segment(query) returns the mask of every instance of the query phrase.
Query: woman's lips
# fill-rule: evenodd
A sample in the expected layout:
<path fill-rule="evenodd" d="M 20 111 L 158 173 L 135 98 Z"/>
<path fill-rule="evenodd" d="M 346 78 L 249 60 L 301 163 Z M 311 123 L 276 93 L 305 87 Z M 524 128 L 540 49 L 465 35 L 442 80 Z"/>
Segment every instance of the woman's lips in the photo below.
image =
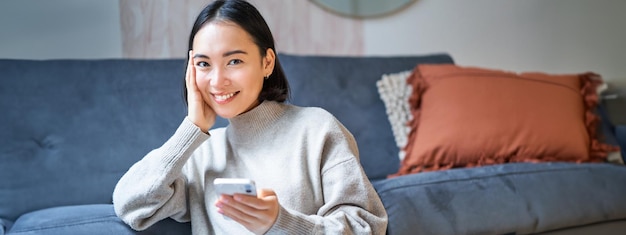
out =
<path fill-rule="evenodd" d="M 229 102 L 240 92 L 232 92 L 234 93 L 229 93 L 213 94 L 214 99 L 216 103 L 220 104 L 224 104 Z"/>

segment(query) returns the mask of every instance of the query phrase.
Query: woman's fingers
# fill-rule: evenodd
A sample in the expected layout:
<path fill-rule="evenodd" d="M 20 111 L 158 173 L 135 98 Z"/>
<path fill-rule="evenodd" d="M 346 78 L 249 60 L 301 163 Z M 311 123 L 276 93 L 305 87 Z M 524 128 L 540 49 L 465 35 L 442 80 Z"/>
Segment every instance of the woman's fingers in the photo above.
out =
<path fill-rule="evenodd" d="M 188 116 L 189 119 L 204 132 L 207 132 L 210 127 L 214 121 L 215 116 L 212 111 L 208 104 L 204 101 L 198 87 L 196 80 L 196 73 L 194 63 L 193 52 L 194 51 L 190 50 L 188 56 L 188 61 L 186 73 L 185 81 L 187 92 Z"/>
<path fill-rule="evenodd" d="M 235 201 L 232 196 L 224 196 L 216 205 L 218 206 L 220 213 L 221 213 L 238 222 L 245 225 L 252 223 L 258 219 L 254 212 L 257 210 L 246 205 Z"/>
<path fill-rule="evenodd" d="M 191 80 L 192 72 L 194 72 L 192 50 L 190 50 L 188 54 L 188 62 L 186 72 L 186 78 L 185 76 L 186 85 L 188 92 L 188 96 L 190 88 L 192 88 L 193 84 L 192 85 Z"/>
<path fill-rule="evenodd" d="M 276 200 L 276 193 L 272 190 L 264 189 L 260 189 L 257 191 L 258 197 L 251 197 L 244 195 L 237 194 L 233 196 L 233 199 L 238 202 L 242 203 L 257 210 L 265 210 L 272 209 L 273 204 L 272 203 L 273 200 Z"/>
<path fill-rule="evenodd" d="M 196 81 L 196 77 L 194 63 L 193 52 L 191 49 L 189 52 L 189 58 L 187 66 L 186 77 L 186 81 L 188 96 L 188 101 L 190 100 L 189 98 L 194 99 L 198 99 L 199 96 L 200 98 L 199 92 Z"/>
<path fill-rule="evenodd" d="M 279 205 L 277 197 L 273 190 L 262 189 L 258 191 L 259 197 L 256 197 L 238 194 L 231 196 L 221 196 L 219 200 L 216 203 L 219 212 L 227 216 L 243 225 L 251 231 L 255 233 L 263 233 L 269 229 L 274 223 L 277 217 L 278 217 Z"/>

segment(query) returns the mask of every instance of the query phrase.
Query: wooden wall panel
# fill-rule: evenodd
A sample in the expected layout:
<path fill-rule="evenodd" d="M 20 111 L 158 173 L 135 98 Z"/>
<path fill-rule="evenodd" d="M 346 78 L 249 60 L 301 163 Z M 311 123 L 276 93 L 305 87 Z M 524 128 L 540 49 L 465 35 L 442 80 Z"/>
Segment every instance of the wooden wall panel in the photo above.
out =
<path fill-rule="evenodd" d="M 267 21 L 274 35 L 278 52 L 293 54 L 324 55 L 362 55 L 364 50 L 362 21 L 343 17 L 332 14 L 320 8 L 306 0 L 251 0 Z M 185 56 L 190 29 L 198 13 L 211 0 L 120 0 L 120 18 L 122 34 L 123 58 L 181 58 Z"/>

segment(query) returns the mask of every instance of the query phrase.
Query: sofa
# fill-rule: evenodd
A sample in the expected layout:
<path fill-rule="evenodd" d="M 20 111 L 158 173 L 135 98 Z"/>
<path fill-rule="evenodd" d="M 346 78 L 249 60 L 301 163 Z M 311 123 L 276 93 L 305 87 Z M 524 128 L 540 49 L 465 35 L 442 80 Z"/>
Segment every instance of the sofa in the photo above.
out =
<path fill-rule="evenodd" d="M 186 61 L 179 59 L 16 60 L 3 58 L 0 62 L 0 210 L 0 234 L 190 234 L 190 225 L 166 219 L 141 232 L 133 231 L 114 215 L 111 196 L 116 183 L 129 167 L 152 149 L 161 145 L 175 130 L 186 114 L 182 89 Z M 384 104 L 375 85 L 382 75 L 413 69 L 417 64 L 455 64 L 450 55 L 442 53 L 415 56 L 355 57 L 306 56 L 282 54 L 278 56 L 290 83 L 292 93 L 288 102 L 298 105 L 323 107 L 337 117 L 353 134 L 358 144 L 362 166 L 380 196 L 389 216 L 388 234 L 621 234 L 626 230 L 626 167 L 615 163 L 524 162 L 457 168 L 391 177 L 400 167 L 399 151 Z M 614 136 L 626 136 L 622 128 L 619 134 L 606 117 L 599 126 L 606 142 L 616 144 L 621 141 Z M 600 104 L 596 113 L 604 118 L 606 110 Z M 216 126 L 225 126 L 228 121 L 218 118 Z"/>

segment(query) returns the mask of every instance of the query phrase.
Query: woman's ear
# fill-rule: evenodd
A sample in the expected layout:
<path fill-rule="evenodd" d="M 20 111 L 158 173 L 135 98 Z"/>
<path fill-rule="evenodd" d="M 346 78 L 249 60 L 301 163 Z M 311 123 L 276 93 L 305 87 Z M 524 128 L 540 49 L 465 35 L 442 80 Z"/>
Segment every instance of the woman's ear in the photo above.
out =
<path fill-rule="evenodd" d="M 263 59 L 263 65 L 264 75 L 269 77 L 273 71 L 275 65 L 276 55 L 273 49 L 269 48 L 266 51 L 265 56 Z"/>

